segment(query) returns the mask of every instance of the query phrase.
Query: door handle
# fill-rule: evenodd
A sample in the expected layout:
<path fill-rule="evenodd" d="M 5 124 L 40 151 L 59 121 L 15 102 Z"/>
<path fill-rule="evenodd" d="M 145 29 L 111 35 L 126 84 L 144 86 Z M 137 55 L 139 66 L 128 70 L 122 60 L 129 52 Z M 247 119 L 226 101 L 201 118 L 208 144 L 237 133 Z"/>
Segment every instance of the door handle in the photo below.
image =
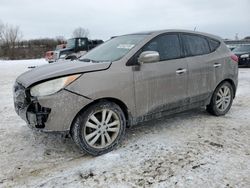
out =
<path fill-rule="evenodd" d="M 213 67 L 214 65 L 214 68 L 221 67 L 221 64 L 219 63 L 214 63 Z"/>
<path fill-rule="evenodd" d="M 188 71 L 185 69 L 178 69 L 176 72 L 176 74 L 182 74 Z"/>

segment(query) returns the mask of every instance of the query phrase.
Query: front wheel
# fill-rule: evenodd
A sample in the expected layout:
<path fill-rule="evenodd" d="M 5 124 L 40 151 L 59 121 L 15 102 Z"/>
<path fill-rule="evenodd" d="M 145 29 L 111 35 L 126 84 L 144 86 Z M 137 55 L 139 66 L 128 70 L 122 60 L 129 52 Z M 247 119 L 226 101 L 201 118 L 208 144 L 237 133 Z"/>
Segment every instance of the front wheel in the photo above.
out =
<path fill-rule="evenodd" d="M 212 114 L 218 116 L 224 115 L 230 110 L 233 100 L 233 89 L 232 85 L 228 82 L 223 82 L 216 88 L 214 92 L 210 103 L 207 107 L 207 111 Z"/>
<path fill-rule="evenodd" d="M 73 139 L 78 146 L 83 150 L 92 155 L 100 155 L 108 152 L 114 149 L 120 141 L 122 137 L 125 132 L 126 122 L 124 114 L 120 107 L 114 103 L 105 101 L 105 102 L 96 103 L 84 111 L 80 113 L 77 116 L 72 126 L 71 133 Z"/>

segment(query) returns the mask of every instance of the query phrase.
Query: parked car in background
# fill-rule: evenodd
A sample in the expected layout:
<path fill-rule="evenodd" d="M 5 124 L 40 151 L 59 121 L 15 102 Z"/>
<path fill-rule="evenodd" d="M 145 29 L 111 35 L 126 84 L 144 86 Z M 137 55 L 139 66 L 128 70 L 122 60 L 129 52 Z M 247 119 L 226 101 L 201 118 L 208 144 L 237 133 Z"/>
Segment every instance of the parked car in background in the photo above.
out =
<path fill-rule="evenodd" d="M 60 59 L 73 60 L 77 59 L 83 55 L 88 51 L 102 43 L 104 42 L 101 40 L 91 40 L 87 38 L 74 38 L 67 40 L 65 49 L 62 49 L 56 50 L 54 53 L 54 57 L 55 61 L 59 60 Z"/>
<path fill-rule="evenodd" d="M 241 45 L 249 45 L 250 43 L 250 42 L 247 38 L 245 39 L 237 40 L 233 40 L 225 39 L 224 41 L 226 45 L 227 45 L 230 50 L 232 50 L 237 47 Z"/>
<path fill-rule="evenodd" d="M 239 66 L 245 66 L 250 67 L 250 44 L 247 45 L 246 43 L 245 45 L 241 45 L 237 47 L 234 49 L 233 50 L 233 54 L 234 52 L 236 56 L 237 55 L 239 59 Z"/>
<path fill-rule="evenodd" d="M 206 107 L 207 111 L 217 117 L 226 114 L 231 107 L 236 91 L 238 83 L 238 69 L 237 58 L 226 46 L 220 38 L 210 34 L 181 30 L 163 30 L 165 31 L 145 32 L 118 36 L 95 48 L 73 63 L 69 62 L 57 63 L 50 65 L 45 65 L 24 73 L 17 78 L 14 88 L 14 103 L 17 114 L 26 121 L 29 126 L 38 130 L 47 131 L 68 131 L 77 145 L 83 150 L 93 155 L 99 155 L 111 151 L 121 140 L 127 126 L 131 126 L 152 119 L 194 108 Z M 71 45 L 75 45 L 74 40 Z"/>
<path fill-rule="evenodd" d="M 226 45 L 231 51 L 237 47 L 237 45 Z"/>
<path fill-rule="evenodd" d="M 47 51 L 45 55 L 46 62 L 47 60 L 50 64 L 51 63 L 55 61 L 54 56 L 54 51 Z M 55 51 L 57 50 L 64 49 L 66 46 L 66 44 L 59 44 L 58 46 L 57 44 Z"/>

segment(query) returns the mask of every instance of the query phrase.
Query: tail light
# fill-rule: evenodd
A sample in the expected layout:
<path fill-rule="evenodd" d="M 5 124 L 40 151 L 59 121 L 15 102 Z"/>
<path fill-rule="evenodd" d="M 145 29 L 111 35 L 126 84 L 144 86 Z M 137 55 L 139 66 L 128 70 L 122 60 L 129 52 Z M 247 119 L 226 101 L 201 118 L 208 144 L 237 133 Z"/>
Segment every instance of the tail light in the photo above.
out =
<path fill-rule="evenodd" d="M 234 62 L 238 63 L 239 60 L 238 55 L 237 57 L 234 53 L 233 55 L 232 53 L 231 58 Z"/>

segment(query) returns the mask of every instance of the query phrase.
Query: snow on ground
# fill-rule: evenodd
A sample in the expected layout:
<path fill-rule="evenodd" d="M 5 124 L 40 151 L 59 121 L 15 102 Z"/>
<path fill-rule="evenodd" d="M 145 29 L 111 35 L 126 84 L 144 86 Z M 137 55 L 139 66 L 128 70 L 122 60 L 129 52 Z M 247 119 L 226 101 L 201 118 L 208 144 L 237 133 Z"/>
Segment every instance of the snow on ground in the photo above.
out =
<path fill-rule="evenodd" d="M 29 66 L 45 64 L 45 60 L 9 61 L 0 61 L 0 98 L 1 102 L 0 111 L 0 187 L 75 187 L 79 186 L 86 187 L 203 187 L 250 187 L 250 86 L 250 69 L 240 69 L 239 86 L 236 99 L 233 104 L 231 111 L 224 117 L 214 117 L 203 111 L 196 110 L 153 121 L 128 129 L 124 141 L 115 151 L 98 157 L 92 157 L 80 152 L 71 139 L 59 134 L 53 134 L 41 133 L 30 130 L 16 114 L 14 110 L 12 96 L 12 88 L 15 78 L 21 73 L 27 70 Z"/>

